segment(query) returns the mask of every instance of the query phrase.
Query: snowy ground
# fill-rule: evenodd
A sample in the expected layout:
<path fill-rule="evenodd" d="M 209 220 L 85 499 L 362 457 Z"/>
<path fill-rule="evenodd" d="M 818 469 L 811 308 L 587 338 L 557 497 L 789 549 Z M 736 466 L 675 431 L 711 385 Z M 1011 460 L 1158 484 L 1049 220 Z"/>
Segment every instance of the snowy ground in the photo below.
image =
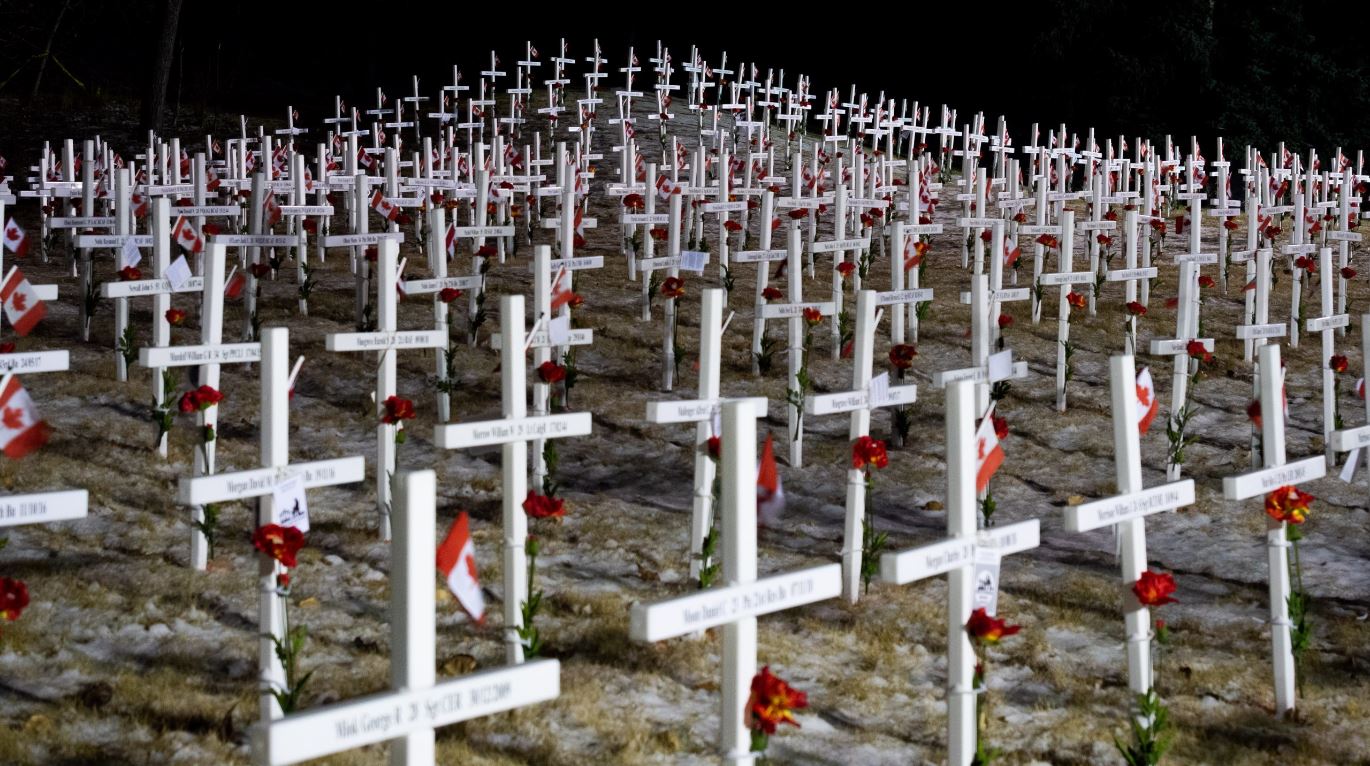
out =
<path fill-rule="evenodd" d="M 101 306 L 93 343 L 78 343 L 73 283 L 60 250 L 45 264 L 32 256 L 23 268 L 38 283 L 61 283 L 64 298 L 20 349 L 72 348 L 72 372 L 24 379 L 56 434 L 47 448 L 19 463 L 0 463 L 0 481 L 8 492 L 83 486 L 91 491 L 91 517 L 61 526 L 14 528 L 0 557 L 0 573 L 27 581 L 34 605 L 0 635 L 0 762 L 60 764 L 247 763 L 248 729 L 257 716 L 255 559 L 249 542 L 253 513 L 228 505 L 209 572 L 187 570 L 188 515 L 171 501 L 176 479 L 190 474 L 192 432 L 178 423 L 168 462 L 151 453 L 150 376 L 137 368 L 126 385 L 115 382 L 111 307 Z M 533 522 L 544 548 L 538 577 L 550 600 L 540 620 L 550 654 L 563 662 L 562 696 L 556 702 L 439 731 L 440 763 L 711 763 L 716 735 L 719 637 L 638 646 L 626 637 L 629 605 L 687 592 L 692 428 L 645 424 L 643 403 L 659 397 L 661 321 L 640 322 L 640 284 L 628 281 L 612 211 L 599 207 L 587 254 L 606 255 L 606 268 L 577 279 L 586 302 L 577 323 L 596 330 L 596 343 L 580 351 L 572 407 L 594 413 L 594 435 L 562 442 L 560 475 L 571 510 L 563 523 Z M 1262 512 L 1257 501 L 1224 502 L 1220 479 L 1248 468 L 1250 372 L 1231 333 L 1242 306 L 1239 275 L 1230 290 L 1204 304 L 1205 329 L 1218 338 L 1217 363 L 1197 389 L 1199 435 L 1184 471 L 1199 483 L 1195 507 L 1147 519 L 1151 565 L 1175 572 L 1180 603 L 1163 609 L 1177 640 L 1158 660 L 1158 686 L 1178 727 L 1172 763 L 1314 764 L 1359 762 L 1370 748 L 1366 735 L 1367 503 L 1365 484 L 1326 479 L 1309 486 L 1318 499 L 1302 548 L 1316 626 L 1297 721 L 1272 717 Z M 999 407 L 1011 424 L 1007 461 L 993 484 L 1001 523 L 1040 517 L 1043 547 L 1006 562 L 1000 612 L 1024 630 L 990 653 L 990 736 L 1006 763 L 1119 764 L 1112 745 L 1128 710 L 1119 576 L 1110 533 L 1069 534 L 1062 527 L 1062 506 L 1114 492 L 1106 358 L 1121 348 L 1121 286 L 1109 285 L 1095 319 L 1073 323 L 1076 369 L 1068 413 L 1054 411 L 1055 319 L 1032 326 L 1025 304 L 1014 304 L 1007 342 L 1033 369 Z M 857 606 L 831 601 L 760 619 L 760 659 L 810 696 L 801 729 L 773 738 L 775 761 L 805 764 L 938 764 L 945 758 L 945 581 L 905 587 L 875 584 Z M 316 670 L 305 707 L 382 689 L 388 684 L 388 547 L 379 541 L 371 483 L 312 492 L 313 529 L 296 574 L 293 619 L 310 629 L 305 665 Z M 894 548 L 935 540 L 945 534 L 942 394 L 930 385 L 931 372 L 969 365 L 968 312 L 954 297 L 966 285 L 956 233 L 936 238 L 925 280 L 939 295 L 921 335 L 912 377 L 920 386 L 911 439 L 876 477 L 872 505 Z M 323 351 L 323 336 L 352 328 L 351 278 L 342 254 L 330 255 L 308 317 L 297 316 L 291 278 L 264 285 L 263 323 L 289 325 L 293 352 L 308 356 L 292 407 L 292 457 L 301 460 L 374 453 L 370 361 Z M 439 452 L 433 445 L 432 359 L 419 351 L 400 354 L 400 391 L 420 409 L 399 464 L 439 472 L 439 535 L 459 510 L 470 510 L 492 617 L 484 628 L 470 624 L 449 597 L 440 597 L 437 655 L 443 677 L 500 664 L 499 451 Z M 848 442 L 845 417 L 810 417 L 804 468 L 781 467 L 789 503 L 783 524 L 760 533 L 762 573 L 838 560 Z M 725 353 L 723 392 L 771 397 L 769 428 L 784 440 L 784 359 L 763 379 L 750 373 L 752 266 L 738 267 Z M 258 387 L 254 369 L 225 368 L 219 446 L 222 471 L 256 464 Z M 1290 459 L 1321 452 L 1319 345 L 1311 336 L 1289 353 Z M 454 415 L 463 421 L 498 415 L 497 356 L 484 347 L 461 351 Z M 1174 269 L 1161 269 L 1141 341 L 1173 334 Z M 491 272 L 491 295 L 529 289 L 528 245 Z M 850 362 L 833 360 L 820 339 L 813 364 L 818 391 L 849 388 Z M 1166 439 L 1160 423 L 1143 441 L 1146 483 L 1162 482 Z M 680 327 L 683 348 L 696 348 L 699 279 L 690 279 Z M 426 299 L 401 304 L 401 328 L 422 328 L 432 320 Z M 1271 319 L 1288 318 L 1289 282 L 1281 266 Z M 383 763 L 380 747 L 325 761 L 340 764 Z M 1350 425 L 1363 422 L 1347 381 L 1341 403 Z M 824 255 L 805 290 L 818 297 L 827 285 Z M 1163 403 L 1169 405 L 1169 362 L 1154 359 Z M 1361 276 L 1352 289 L 1353 317 L 1370 295 Z M 1360 366 L 1358 329 L 1338 344 Z M 692 395 L 688 356 L 673 399 Z M 874 287 L 888 290 L 888 261 L 873 266 Z M 145 339 L 149 307 L 134 303 L 134 321 Z M 411 274 L 426 273 L 423 258 L 407 243 Z M 873 433 L 889 435 L 888 413 L 874 416 Z M 225 325 L 230 338 L 242 324 L 235 305 Z M 882 365 L 889 343 L 886 324 L 876 344 Z M 181 329 L 174 342 L 196 343 L 197 330 Z M 945 203 L 937 219 L 950 225 L 957 212 Z M 1055 290 L 1050 290 L 1045 317 L 1055 317 Z"/>

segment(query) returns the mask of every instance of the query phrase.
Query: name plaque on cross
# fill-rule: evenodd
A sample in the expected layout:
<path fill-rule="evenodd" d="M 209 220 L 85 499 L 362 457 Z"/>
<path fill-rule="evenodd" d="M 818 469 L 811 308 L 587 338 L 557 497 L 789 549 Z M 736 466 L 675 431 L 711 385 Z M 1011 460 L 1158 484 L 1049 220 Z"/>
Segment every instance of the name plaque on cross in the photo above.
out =
<path fill-rule="evenodd" d="M 1196 499 L 1193 479 L 1184 479 L 1126 495 L 1111 497 L 1073 507 L 1067 507 L 1065 511 L 1065 528 L 1072 532 L 1081 532 L 1114 525 L 1126 520 L 1192 505 Z"/>
<path fill-rule="evenodd" d="M 435 428 L 435 445 L 442 448 L 455 449 L 503 444 L 515 441 L 530 441 L 535 439 L 580 436 L 591 434 L 591 414 L 587 412 L 578 412 L 510 419 L 440 425 Z"/>
<path fill-rule="evenodd" d="M 88 495 L 87 490 L 79 489 L 5 496 L 0 496 L 0 527 L 63 521 L 87 517 Z"/>
<path fill-rule="evenodd" d="M 428 689 L 399 693 L 389 692 L 288 716 L 256 730 L 259 752 L 264 752 L 268 763 L 280 765 L 297 763 L 330 754 L 398 738 L 413 732 L 431 729 L 557 698 L 560 692 L 559 662 L 555 660 L 538 660 L 515 666 L 493 669 L 442 682 Z"/>
<path fill-rule="evenodd" d="M 630 636 L 637 641 L 657 641 L 735 622 L 740 619 L 779 611 L 835 597 L 841 594 L 841 564 L 833 563 L 759 579 L 750 583 L 711 589 L 656 604 L 634 604 L 630 616 Z"/>

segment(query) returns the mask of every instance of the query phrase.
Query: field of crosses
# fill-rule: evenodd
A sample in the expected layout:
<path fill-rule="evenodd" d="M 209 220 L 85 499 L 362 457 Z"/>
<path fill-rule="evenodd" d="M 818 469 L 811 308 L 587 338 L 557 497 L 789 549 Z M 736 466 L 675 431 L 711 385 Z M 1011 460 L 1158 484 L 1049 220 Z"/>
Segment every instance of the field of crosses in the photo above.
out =
<path fill-rule="evenodd" d="M 0 288 L 0 483 L 0 688 L 5 704 L 0 763 L 591 763 L 1360 763 L 1366 756 L 1367 526 L 1370 408 L 1362 395 L 1370 293 L 1356 272 L 1365 177 L 1360 152 L 1222 146 L 1221 138 L 1095 136 L 1092 129 L 1007 125 L 881 93 L 811 92 L 804 76 L 667 49 L 572 55 L 564 40 L 555 53 L 454 70 L 451 82 L 343 98 L 325 119 L 295 112 L 222 136 L 51 135 L 6 178 Z"/>

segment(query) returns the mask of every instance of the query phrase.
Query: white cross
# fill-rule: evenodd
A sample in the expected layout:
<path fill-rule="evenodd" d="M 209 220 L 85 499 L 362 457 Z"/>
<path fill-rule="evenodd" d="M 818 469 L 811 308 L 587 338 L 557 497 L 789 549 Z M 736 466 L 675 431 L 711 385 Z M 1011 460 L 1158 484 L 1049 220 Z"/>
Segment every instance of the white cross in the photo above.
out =
<path fill-rule="evenodd" d="M 50 491 L 17 495 L 0 495 L 0 528 L 21 525 L 59 522 L 87 517 L 88 493 L 86 489 Z M 69 369 L 69 352 L 64 350 L 0 354 L 0 391 L 8 387 L 10 380 L 19 373 L 28 374 L 65 371 Z M 3 209 L 0 205 L 0 220 L 3 220 Z"/>
<path fill-rule="evenodd" d="M 803 276 L 800 270 L 800 231 L 797 223 L 789 227 L 787 281 L 789 302 L 784 304 L 767 304 L 760 307 L 760 316 L 765 319 L 789 318 L 789 334 L 787 391 L 800 391 L 799 374 L 805 363 L 804 339 L 806 333 L 804 315 L 804 309 L 813 309 L 823 316 L 833 316 L 836 312 L 835 303 L 804 303 L 802 295 Z M 791 403 L 788 408 L 789 466 L 798 468 L 802 465 L 803 428 L 802 412 Z"/>
<path fill-rule="evenodd" d="M 1330 435 L 1329 444 L 1334 450 L 1349 452 L 1341 477 L 1345 481 L 1349 482 L 1354 478 L 1355 467 L 1359 460 L 1361 452 L 1365 450 L 1368 461 L 1366 465 L 1370 466 L 1370 443 L 1370 424 L 1362 426 L 1335 431 Z M 1370 368 L 1370 331 L 1370 313 L 1361 316 L 1362 342 L 1362 364 Z M 1370 423 L 1370 398 L 1366 398 L 1366 421 Z M 1362 369 L 1370 373 L 1370 369 Z"/>
<path fill-rule="evenodd" d="M 1321 455 L 1286 464 L 1283 382 L 1279 345 L 1267 345 L 1260 348 L 1260 403 L 1262 422 L 1262 453 L 1264 468 L 1241 475 L 1223 478 L 1224 497 L 1232 501 L 1264 496 L 1279 487 L 1311 481 L 1325 475 L 1327 461 Z M 1289 556 L 1285 522 L 1266 518 L 1266 534 L 1269 569 L 1269 599 L 1276 708 L 1281 717 L 1294 709 L 1296 692 L 1294 663 L 1288 604 L 1290 593 Z"/>
<path fill-rule="evenodd" d="M 972 276 L 972 291 L 960 294 L 962 302 L 971 304 L 972 357 L 973 367 L 947 371 L 933 372 L 933 386 L 940 388 L 954 381 L 968 379 L 977 383 L 977 392 L 981 405 L 981 411 L 988 409 L 990 390 L 990 384 L 1003 379 L 1020 379 L 1028 376 L 1027 362 L 1013 362 L 1010 368 L 1005 370 L 991 369 L 990 363 L 992 339 L 992 332 L 997 331 L 998 312 L 993 310 L 999 301 L 1028 299 L 1029 288 L 1017 288 L 990 293 L 989 276 L 982 273 Z"/>
<path fill-rule="evenodd" d="M 274 720 L 266 718 L 253 729 L 254 760 L 261 766 L 283 766 L 390 740 L 392 766 L 419 766 L 436 763 L 435 728 L 553 699 L 560 695 L 560 668 L 557 660 L 540 660 L 513 667 L 488 670 L 438 682 L 435 671 L 436 624 L 434 588 L 436 477 L 432 470 L 402 473 L 398 482 L 395 540 L 392 548 L 390 624 L 393 655 L 390 691 L 316 708 Z"/>
<path fill-rule="evenodd" d="M 875 307 L 882 304 L 882 295 L 868 289 L 857 292 L 856 321 L 854 340 L 852 391 L 806 397 L 805 412 L 811 416 L 851 412 L 849 438 L 853 441 L 869 434 L 872 408 L 909 405 L 916 401 L 917 389 L 915 385 L 891 386 L 887 372 L 874 381 L 872 374 L 874 338 L 878 317 Z M 842 556 L 844 569 L 843 594 L 852 604 L 858 600 L 863 556 L 863 526 L 867 499 L 863 470 L 849 468 L 847 473 L 846 510 Z M 892 301 L 890 305 L 900 306 Z"/>
<path fill-rule="evenodd" d="M 1116 530 L 1121 554 L 1122 583 L 1126 587 L 1136 582 L 1147 568 L 1145 516 L 1191 505 L 1195 498 L 1194 481 L 1188 478 L 1144 490 L 1141 462 L 1136 373 L 1132 355 L 1119 355 L 1110 358 L 1110 377 L 1115 459 L 1118 495 L 1065 509 L 1065 529 L 1074 532 L 1084 532 L 1109 526 Z M 1135 694 L 1144 694 L 1152 688 L 1149 610 L 1133 595 L 1125 596 L 1124 617 L 1126 629 L 1130 689 Z"/>
<path fill-rule="evenodd" d="M 703 290 L 700 325 L 701 329 L 697 398 L 692 400 L 652 401 L 647 403 L 646 420 L 653 423 L 696 423 L 694 446 L 694 483 L 690 545 L 691 554 L 690 575 L 697 580 L 704 561 L 700 558 L 704 539 L 712 527 L 714 510 L 712 493 L 716 470 L 715 462 L 706 452 L 707 441 L 712 436 L 722 436 L 715 432 L 713 420 L 724 403 L 733 400 L 723 398 L 720 389 L 724 294 L 720 288 Z M 755 408 L 757 417 L 765 417 L 769 401 L 762 396 L 742 399 Z"/>
<path fill-rule="evenodd" d="M 290 366 L 287 328 L 264 329 L 261 345 L 261 468 L 180 479 L 177 503 L 201 509 L 205 504 L 259 498 L 256 525 L 278 524 L 296 527 L 288 509 L 276 508 L 273 492 L 282 481 L 301 475 L 305 489 L 359 482 L 364 479 L 364 460 L 361 456 L 290 464 L 289 459 L 289 430 Z M 259 644 L 260 667 L 262 686 L 260 699 L 262 719 L 280 718 L 281 710 L 271 690 L 284 689 L 284 671 L 275 652 L 273 639 L 284 636 L 284 605 L 277 589 L 276 577 L 283 571 L 275 560 L 263 558 L 259 570 L 259 611 L 262 633 Z"/>
<path fill-rule="evenodd" d="M 395 471 L 397 425 L 384 423 L 379 417 L 389 396 L 396 395 L 396 350 L 447 347 L 446 330 L 397 331 L 397 260 L 399 245 L 394 239 L 386 239 L 377 244 L 377 328 L 375 332 L 346 333 L 332 333 L 326 336 L 326 348 L 330 351 L 348 352 L 352 351 L 375 352 L 377 356 L 375 396 L 377 448 L 376 482 L 378 511 L 380 515 L 379 529 L 382 540 L 390 539 L 391 510 L 390 495 L 390 481 Z"/>
<path fill-rule="evenodd" d="M 949 577 L 948 608 L 948 764 L 969 766 L 976 751 L 976 691 L 973 684 L 975 654 L 965 627 L 978 601 L 991 614 L 993 609 L 978 600 L 977 562 L 984 559 L 993 564 L 1003 557 L 1035 548 L 1039 543 L 1040 522 L 1035 519 L 977 532 L 976 457 L 975 415 L 977 411 L 975 384 L 967 379 L 949 384 L 946 397 L 947 477 L 947 540 L 898 552 L 885 553 L 881 558 L 881 580 L 900 585 L 946 573 Z"/>
<path fill-rule="evenodd" d="M 505 581 L 504 616 L 506 655 L 510 664 L 523 662 L 523 646 L 517 632 L 522 626 L 521 605 L 528 597 L 525 551 L 527 519 L 522 507 L 528 491 L 528 443 L 535 439 L 561 438 L 588 435 L 591 430 L 591 414 L 582 412 L 528 417 L 527 410 L 524 299 L 522 295 L 505 295 L 500 300 L 501 348 L 502 419 L 434 426 L 434 443 L 438 448 L 457 449 L 502 445 L 504 555 L 503 572 Z"/>
<path fill-rule="evenodd" d="M 158 346 L 144 347 L 139 350 L 139 365 L 152 368 L 199 366 L 198 383 L 217 389 L 220 384 L 220 365 L 226 363 L 253 363 L 261 360 L 260 342 L 222 344 L 224 269 L 228 247 L 212 238 L 206 246 L 208 252 L 202 286 L 201 344 L 189 346 Z M 208 542 L 200 528 L 204 520 L 204 509 L 197 505 L 192 508 L 190 567 L 201 570 L 207 566 Z M 194 477 L 214 474 L 217 439 L 203 444 L 195 453 L 193 467 Z M 197 413 L 198 429 L 214 428 L 217 424 L 218 404 Z M 156 375 L 154 385 L 163 386 L 162 375 Z M 171 403 L 160 400 L 165 407 Z"/>
<path fill-rule="evenodd" d="M 721 698 L 719 747 L 723 763 L 745 766 L 755 763 L 755 754 L 750 751 L 750 734 L 743 720 L 751 681 L 756 671 L 757 617 L 836 597 L 841 591 L 841 566 L 834 563 L 757 579 L 756 522 L 756 409 L 746 401 L 732 401 L 722 404 L 723 434 L 721 444 L 722 482 L 721 502 L 722 572 L 726 585 L 651 604 L 634 604 L 630 616 L 630 637 L 637 642 L 653 642 L 696 633 L 718 625 L 723 627 L 723 681 Z"/>
<path fill-rule="evenodd" d="M 1329 467 L 1335 466 L 1335 451 L 1331 442 L 1331 436 L 1336 427 L 1336 373 L 1331 369 L 1330 360 L 1335 353 L 1335 330 L 1348 326 L 1350 317 L 1346 314 L 1333 314 L 1335 307 L 1333 295 L 1332 260 L 1332 251 L 1330 247 L 1321 247 L 1319 251 L 1319 268 L 1322 273 L 1320 287 L 1323 316 L 1305 320 L 1304 329 L 1308 332 L 1321 332 L 1321 369 L 1323 404 L 1323 432 L 1326 455 Z"/>

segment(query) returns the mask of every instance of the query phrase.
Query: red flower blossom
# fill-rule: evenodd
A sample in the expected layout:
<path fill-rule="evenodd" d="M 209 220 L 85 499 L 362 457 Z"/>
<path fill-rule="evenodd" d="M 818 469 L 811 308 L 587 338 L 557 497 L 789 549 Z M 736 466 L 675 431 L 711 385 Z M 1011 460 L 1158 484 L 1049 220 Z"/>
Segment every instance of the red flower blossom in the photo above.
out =
<path fill-rule="evenodd" d="M 729 219 L 724 222 L 724 227 L 729 233 L 734 233 L 742 229 L 742 224 L 738 221 Z"/>
<path fill-rule="evenodd" d="M 852 469 L 862 469 L 868 466 L 882 470 L 888 464 L 888 460 L 885 442 L 866 435 L 859 438 L 853 443 L 852 452 Z"/>
<path fill-rule="evenodd" d="M 207 385 L 202 385 L 196 389 L 183 393 L 178 404 L 179 411 L 186 414 L 198 411 L 203 411 L 220 403 L 224 398 L 221 392 Z"/>
<path fill-rule="evenodd" d="M 1349 359 L 1344 355 L 1334 355 L 1329 358 L 1328 366 L 1333 372 L 1338 374 L 1346 372 L 1349 366 Z"/>
<path fill-rule="evenodd" d="M 1238 222 L 1233 218 L 1229 217 L 1224 219 L 1223 224 L 1224 228 L 1229 231 L 1235 231 L 1238 227 Z"/>
<path fill-rule="evenodd" d="M 1215 286 L 1215 281 L 1213 277 L 1209 275 L 1201 275 L 1198 279 L 1198 283 L 1201 288 L 1211 288 Z"/>
<path fill-rule="evenodd" d="M 185 311 L 174 308 L 170 308 L 164 314 L 166 321 L 173 326 L 181 326 L 184 322 L 187 316 Z"/>
<path fill-rule="evenodd" d="M 1132 590 L 1141 604 L 1148 607 L 1157 607 L 1170 603 L 1178 603 L 1171 595 L 1177 589 L 1172 575 L 1168 573 L 1156 573 L 1148 570 L 1143 572 L 1137 581 L 1132 585 Z"/>
<path fill-rule="evenodd" d="M 287 568 L 294 568 L 297 564 L 297 554 L 305 543 L 304 533 L 294 527 L 286 527 L 276 524 L 269 524 L 257 528 L 254 532 L 252 539 L 254 547 Z"/>
<path fill-rule="evenodd" d="M 997 322 L 1000 329 L 1004 329 L 1012 325 L 1014 321 L 1014 319 L 1011 314 L 1001 313 L 998 318 Z"/>
<path fill-rule="evenodd" d="M 1112 237 L 1101 233 L 1096 236 L 1096 240 L 1100 246 L 1107 248 L 1110 247 L 1113 241 Z"/>
<path fill-rule="evenodd" d="M 496 256 L 498 252 L 496 245 L 492 244 L 485 244 L 478 248 L 475 254 L 477 257 L 488 258 Z"/>
<path fill-rule="evenodd" d="M 636 193 L 625 195 L 622 201 L 625 208 L 635 211 L 641 210 L 645 208 L 645 201 L 643 195 Z"/>
<path fill-rule="evenodd" d="M 979 643 L 992 644 L 998 643 L 1002 638 L 1016 634 L 1021 630 L 1021 626 L 1015 625 L 1007 625 L 1005 620 L 988 615 L 984 607 L 975 609 L 966 625 L 966 631 L 973 640 Z"/>
<path fill-rule="evenodd" d="M 1295 261 L 1296 268 L 1305 270 L 1310 274 L 1315 273 L 1317 268 L 1317 261 L 1310 256 L 1299 256 Z"/>
<path fill-rule="evenodd" d="M 856 263 L 849 261 L 844 261 L 841 263 L 837 264 L 836 269 L 845 281 L 856 269 Z"/>
<path fill-rule="evenodd" d="M 721 453 L 721 437 L 713 436 L 707 439 L 705 446 L 706 452 L 712 459 L 716 460 L 720 459 Z"/>
<path fill-rule="evenodd" d="M 1035 241 L 1049 249 L 1058 249 L 1060 245 L 1058 238 L 1050 234 L 1042 234 L 1037 237 Z"/>
<path fill-rule="evenodd" d="M 563 517 L 565 513 L 564 499 L 558 498 L 540 494 L 530 490 L 522 506 L 526 514 L 532 518 L 544 518 Z"/>
<path fill-rule="evenodd" d="M 1087 302 L 1086 296 L 1082 293 L 1073 292 L 1073 290 L 1066 295 L 1067 302 L 1071 307 L 1079 309 L 1085 307 Z"/>
<path fill-rule="evenodd" d="M 802 316 L 804 320 L 809 326 L 813 326 L 822 322 L 822 314 L 817 308 L 807 307 L 803 309 Z"/>
<path fill-rule="evenodd" d="M 542 382 L 550 384 L 554 384 L 565 379 L 567 372 L 566 368 L 549 359 L 538 366 L 537 373 Z"/>
<path fill-rule="evenodd" d="M 449 304 L 463 295 L 463 291 L 459 289 L 448 287 L 449 288 L 444 288 L 437 294 L 440 301 L 446 304 Z"/>
<path fill-rule="evenodd" d="M 1316 499 L 1310 494 L 1305 493 L 1292 486 L 1287 485 L 1278 488 L 1267 495 L 1265 501 L 1265 511 L 1272 518 L 1278 521 L 1292 523 L 1297 525 L 1305 522 L 1309 512 L 1311 502 Z"/>
<path fill-rule="evenodd" d="M 24 581 L 7 577 L 0 577 L 0 618 L 11 622 L 17 620 L 30 602 L 28 590 Z"/>
<path fill-rule="evenodd" d="M 1340 273 L 1343 278 L 1349 280 L 1354 279 L 1358 272 L 1353 268 L 1348 266 L 1340 268 Z"/>
<path fill-rule="evenodd" d="M 783 294 L 781 290 L 775 287 L 768 286 L 762 290 L 762 298 L 767 301 L 776 300 L 782 298 Z"/>
<path fill-rule="evenodd" d="M 905 370 L 910 368 L 914 359 L 917 355 L 917 350 L 913 345 L 905 344 L 899 344 L 892 346 L 889 352 L 889 358 L 892 365 L 899 370 Z"/>
<path fill-rule="evenodd" d="M 1198 360 L 1203 363 L 1207 363 L 1213 361 L 1213 354 L 1207 351 L 1204 343 L 1199 340 L 1190 340 L 1186 346 L 1186 352 L 1190 358 Z"/>
<path fill-rule="evenodd" d="M 1248 405 L 1246 411 L 1249 418 L 1256 428 L 1262 428 L 1262 414 L 1261 405 L 1259 400 L 1252 400 Z"/>
<path fill-rule="evenodd" d="M 660 290 L 661 295 L 667 298 L 675 299 L 683 297 L 685 293 L 683 278 L 677 277 L 667 277 L 661 285 Z"/>
<path fill-rule="evenodd" d="M 412 401 L 392 394 L 384 401 L 384 411 L 381 417 L 381 423 L 393 425 L 399 424 L 404 420 L 416 418 L 416 412 Z"/>
<path fill-rule="evenodd" d="M 784 681 L 771 673 L 767 665 L 752 679 L 750 696 L 747 702 L 744 718 L 749 729 L 768 735 L 774 734 L 779 724 L 783 723 L 800 727 L 793 714 L 794 710 L 808 708 L 807 694 L 792 688 Z"/>
<path fill-rule="evenodd" d="M 668 230 L 660 227 L 651 228 L 648 233 L 654 240 L 663 241 L 667 239 L 668 235 Z"/>
<path fill-rule="evenodd" d="M 987 243 L 992 241 L 992 232 L 989 228 L 981 232 L 980 237 L 982 241 Z"/>
<path fill-rule="evenodd" d="M 271 273 L 271 266 L 267 263 L 261 262 L 263 263 L 254 263 L 249 266 L 249 270 L 252 276 L 257 279 L 263 279 Z"/>
<path fill-rule="evenodd" d="M 808 215 L 808 210 L 803 208 L 797 208 L 789 211 L 788 216 L 793 220 L 800 220 L 806 218 Z"/>
<path fill-rule="evenodd" d="M 119 271 L 119 277 L 120 281 L 136 281 L 142 279 L 141 271 L 135 267 L 131 266 L 126 266 Z"/>

